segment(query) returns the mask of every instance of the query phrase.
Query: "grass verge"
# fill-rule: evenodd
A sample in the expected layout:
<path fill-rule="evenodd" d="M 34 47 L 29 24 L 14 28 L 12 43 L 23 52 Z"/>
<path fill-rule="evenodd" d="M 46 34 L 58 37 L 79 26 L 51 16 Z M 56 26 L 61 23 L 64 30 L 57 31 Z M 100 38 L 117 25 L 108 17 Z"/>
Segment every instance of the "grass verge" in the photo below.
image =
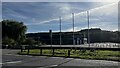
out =
<path fill-rule="evenodd" d="M 71 50 L 70 52 L 70 56 L 69 57 L 76 58 L 85 59 L 89 59 L 102 60 L 106 60 L 119 61 L 120 63 L 120 51 L 116 51 L 104 50 L 97 50 L 93 51 L 89 50 Z M 68 53 L 68 49 L 55 49 L 54 52 L 54 56 L 53 53 L 52 49 L 43 49 L 42 51 L 42 56 L 43 55 L 48 56 L 64 57 L 68 57 Z M 25 49 L 24 52 L 20 52 L 17 54 L 24 55 L 37 55 L 41 55 L 40 52 L 41 54 L 41 50 L 39 49 L 31 49 L 29 52 L 29 54 L 28 53 L 27 49 L 26 51 Z"/>

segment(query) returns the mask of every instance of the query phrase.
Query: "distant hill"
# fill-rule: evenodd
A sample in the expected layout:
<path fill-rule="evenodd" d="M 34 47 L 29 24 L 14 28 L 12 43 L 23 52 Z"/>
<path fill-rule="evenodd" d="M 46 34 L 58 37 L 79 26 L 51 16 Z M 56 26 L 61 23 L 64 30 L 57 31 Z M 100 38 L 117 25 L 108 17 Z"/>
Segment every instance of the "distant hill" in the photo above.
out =
<path fill-rule="evenodd" d="M 90 30 L 89 28 L 90 43 L 94 43 L 107 42 L 120 43 L 120 38 L 119 40 L 120 36 L 120 32 L 116 31 L 115 32 L 111 31 L 102 30 L 99 28 L 91 28 Z M 48 32 L 41 32 L 39 33 L 30 33 L 26 34 L 27 39 L 28 38 L 32 38 L 36 40 L 40 41 L 47 44 L 50 44 L 50 38 L 51 40 L 50 35 L 50 33 Z M 83 38 L 88 38 L 88 29 L 84 29 L 76 32 L 74 32 L 75 37 L 74 41 L 75 39 L 75 44 L 83 44 L 84 42 Z M 73 44 L 73 32 L 63 32 L 61 33 L 62 39 L 62 44 L 66 45 Z M 58 32 L 53 32 L 52 35 L 52 44 L 57 45 L 59 45 L 60 41 L 59 43 L 60 39 L 60 33 Z"/>

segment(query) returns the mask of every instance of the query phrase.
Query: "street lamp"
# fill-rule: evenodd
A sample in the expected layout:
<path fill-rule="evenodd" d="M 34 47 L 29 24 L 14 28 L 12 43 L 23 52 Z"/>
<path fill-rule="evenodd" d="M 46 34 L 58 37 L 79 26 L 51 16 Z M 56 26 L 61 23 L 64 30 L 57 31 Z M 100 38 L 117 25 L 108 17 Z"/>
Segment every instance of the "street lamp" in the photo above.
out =
<path fill-rule="evenodd" d="M 72 15 L 73 21 L 72 19 L 73 25 L 73 46 L 75 46 L 74 35 L 74 13 L 72 13 Z"/>
<path fill-rule="evenodd" d="M 89 29 L 89 11 L 87 11 L 87 15 L 88 27 L 88 44 L 90 48 L 90 40 Z"/>
<path fill-rule="evenodd" d="M 60 15 L 59 20 L 60 26 L 59 24 L 60 28 L 60 48 L 61 46 L 61 17 Z"/>

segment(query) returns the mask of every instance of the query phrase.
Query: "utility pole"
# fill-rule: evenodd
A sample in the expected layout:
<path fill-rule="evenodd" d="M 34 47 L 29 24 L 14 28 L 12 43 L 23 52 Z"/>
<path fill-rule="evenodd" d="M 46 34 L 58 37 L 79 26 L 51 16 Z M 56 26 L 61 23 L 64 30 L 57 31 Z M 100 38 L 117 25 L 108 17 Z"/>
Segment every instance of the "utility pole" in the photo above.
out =
<path fill-rule="evenodd" d="M 60 48 L 61 46 L 61 17 L 60 15 L 59 20 L 60 26 L 59 24 L 60 28 Z"/>
<path fill-rule="evenodd" d="M 72 19 L 73 23 L 73 46 L 75 46 L 74 35 L 74 13 L 72 13 L 72 15 L 73 21 Z"/>
<path fill-rule="evenodd" d="M 90 40 L 89 29 L 89 11 L 87 11 L 87 15 L 88 25 L 88 44 L 90 48 Z"/>

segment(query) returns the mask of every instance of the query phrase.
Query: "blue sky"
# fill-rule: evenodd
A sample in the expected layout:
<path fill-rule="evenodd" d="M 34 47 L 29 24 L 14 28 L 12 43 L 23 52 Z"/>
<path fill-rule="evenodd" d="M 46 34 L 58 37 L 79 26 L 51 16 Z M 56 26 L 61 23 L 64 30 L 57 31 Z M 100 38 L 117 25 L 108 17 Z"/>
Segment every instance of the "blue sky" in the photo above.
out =
<path fill-rule="evenodd" d="M 62 18 L 62 31 L 72 31 L 72 14 L 70 13 L 75 13 L 75 31 L 79 31 L 79 30 L 87 28 L 87 23 L 86 10 L 89 10 L 90 12 L 90 28 L 100 28 L 104 30 L 107 30 L 114 31 L 118 29 L 118 6 L 117 8 L 118 4 L 117 3 L 109 2 L 3 2 L 2 5 L 2 18 L 5 19 L 11 19 L 24 22 L 25 25 L 27 25 L 28 29 L 27 33 L 28 32 L 48 32 L 50 28 L 51 29 L 54 31 L 59 31 L 59 16 L 63 17 Z"/>

